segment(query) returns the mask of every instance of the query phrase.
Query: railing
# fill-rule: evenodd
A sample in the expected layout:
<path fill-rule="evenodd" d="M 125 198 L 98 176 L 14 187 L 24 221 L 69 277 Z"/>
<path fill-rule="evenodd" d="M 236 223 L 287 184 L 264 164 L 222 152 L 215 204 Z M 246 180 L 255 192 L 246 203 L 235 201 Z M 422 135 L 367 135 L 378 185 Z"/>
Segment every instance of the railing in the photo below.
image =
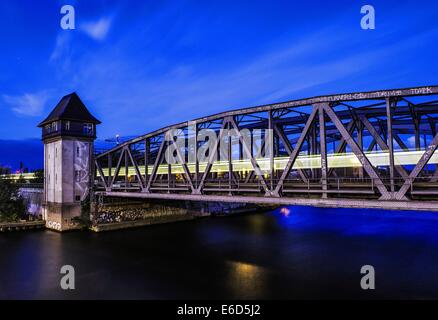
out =
<path fill-rule="evenodd" d="M 380 179 L 362 178 L 345 177 L 341 178 L 327 178 L 327 190 L 323 190 L 321 178 L 308 178 L 306 182 L 297 178 L 293 178 L 285 179 L 282 187 L 281 192 L 289 194 L 296 193 L 327 193 L 362 194 L 377 195 L 376 186 L 379 179 L 391 191 L 391 180 L 387 178 Z M 202 191 L 206 193 L 216 192 L 249 193 L 263 193 L 262 181 L 258 179 L 249 182 L 244 179 L 234 179 L 230 182 L 228 178 L 222 179 L 210 179 L 206 180 Z M 394 192 L 397 192 L 404 184 L 409 184 L 409 193 L 417 195 L 438 195 L 438 181 L 433 181 L 433 176 L 402 179 L 404 178 L 396 178 L 393 180 Z M 151 192 L 164 192 L 171 193 L 190 192 L 190 184 L 184 181 L 172 180 L 168 181 L 164 180 L 154 182 L 151 186 Z M 121 182 L 113 186 L 112 190 L 122 190 L 130 192 L 138 192 L 142 188 L 138 182 Z M 271 180 L 267 178 L 266 182 L 269 187 L 275 187 L 280 180 L 276 179 Z M 97 189 L 104 189 L 103 183 L 96 180 L 96 185 Z M 195 180 L 194 187 L 198 185 Z"/>
<path fill-rule="evenodd" d="M 16 187 L 17 186 L 20 188 L 26 188 L 39 189 L 43 189 L 44 187 L 44 183 L 16 183 Z"/>

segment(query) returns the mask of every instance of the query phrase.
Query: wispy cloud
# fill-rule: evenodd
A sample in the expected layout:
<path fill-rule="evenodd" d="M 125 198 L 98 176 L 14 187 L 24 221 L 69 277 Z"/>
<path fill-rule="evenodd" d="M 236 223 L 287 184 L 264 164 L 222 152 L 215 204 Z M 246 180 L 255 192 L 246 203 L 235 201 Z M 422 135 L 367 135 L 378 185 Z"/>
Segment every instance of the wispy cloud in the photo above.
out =
<path fill-rule="evenodd" d="M 50 56 L 50 61 L 53 61 L 58 60 L 66 56 L 70 50 L 70 40 L 67 32 L 63 32 L 58 34 L 56 39 L 54 48 Z"/>
<path fill-rule="evenodd" d="M 228 109 L 299 98 L 312 95 L 379 88 L 381 83 L 386 87 L 396 86 L 401 77 L 393 71 L 402 69 L 395 62 L 401 65 L 409 58 L 403 58 L 417 46 L 418 38 L 426 43 L 435 38 L 437 33 L 418 33 L 409 37 L 396 37 L 390 28 L 365 42 L 355 29 L 345 31 L 337 26 L 319 29 L 302 36 L 294 33 L 285 35 L 254 49 L 244 57 L 230 59 L 209 52 L 201 54 L 195 49 L 211 36 L 192 26 L 193 18 L 184 20 L 172 11 L 168 16 L 146 19 L 135 26 L 136 33 L 129 32 L 120 38 L 115 37 L 109 46 L 99 46 L 75 59 L 74 77 L 68 73 L 68 83 L 82 94 L 85 99 L 101 114 L 104 121 L 101 131 L 102 135 L 112 135 L 116 131 L 124 135 L 142 133 L 166 125 Z M 104 23 L 94 22 L 89 27 L 89 35 L 96 39 L 105 39 L 111 26 L 111 19 Z M 181 44 L 179 40 L 192 30 L 199 32 L 192 42 Z M 186 50 L 193 50 L 193 60 L 186 54 L 174 56 Z M 196 25 L 203 25 L 207 22 L 201 19 Z M 227 57 L 227 51 L 222 53 Z M 173 21 L 173 25 L 166 22 Z"/>
<path fill-rule="evenodd" d="M 15 96 L 7 95 L 2 95 L 4 102 L 10 106 L 12 111 L 18 115 L 35 117 L 33 116 L 40 116 L 49 97 L 48 92 L 39 92 L 37 93 L 25 93 L 22 95 Z"/>
<path fill-rule="evenodd" d="M 415 136 L 410 136 L 407 140 L 408 145 L 411 147 L 415 147 Z"/>
<path fill-rule="evenodd" d="M 164 67 L 162 75 L 151 77 L 147 74 L 151 65 L 140 68 L 126 60 L 122 60 L 113 52 L 106 52 L 105 56 L 90 54 L 78 69 L 79 84 L 88 83 L 81 91 L 94 97 L 97 105 L 103 105 L 115 111 L 113 115 L 119 117 L 123 114 L 138 112 L 147 108 L 153 116 L 145 120 L 152 125 L 158 123 L 167 124 L 184 120 L 187 117 L 195 117 L 224 110 L 226 108 L 233 108 L 276 101 L 287 98 L 300 91 L 332 81 L 339 80 L 361 72 L 371 64 L 375 63 L 380 55 L 367 52 L 325 61 L 308 61 L 308 57 L 325 50 L 328 43 L 314 40 L 322 35 L 318 34 L 289 45 L 283 45 L 265 53 L 253 56 L 245 62 L 225 70 L 211 66 L 209 71 L 203 68 L 202 61 L 189 64 L 177 64 Z M 131 122 L 139 119 L 123 116 Z M 340 37 L 335 42 L 343 42 Z M 129 86 L 121 85 L 129 82 Z"/>
<path fill-rule="evenodd" d="M 112 18 L 110 17 L 104 17 L 95 21 L 91 21 L 82 23 L 78 28 L 92 38 L 99 41 L 103 41 L 106 37 L 111 27 L 112 23 Z"/>

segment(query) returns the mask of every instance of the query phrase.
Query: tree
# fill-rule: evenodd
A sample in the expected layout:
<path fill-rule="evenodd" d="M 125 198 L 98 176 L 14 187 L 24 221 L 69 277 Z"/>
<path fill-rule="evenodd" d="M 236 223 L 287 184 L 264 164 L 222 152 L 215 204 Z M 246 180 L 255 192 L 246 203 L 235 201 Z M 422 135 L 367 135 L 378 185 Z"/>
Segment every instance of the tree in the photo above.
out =
<path fill-rule="evenodd" d="M 0 166 L 0 175 L 6 175 L 11 174 L 11 170 L 10 167 L 3 167 L 1 164 Z"/>
<path fill-rule="evenodd" d="M 43 183 L 44 181 L 44 171 L 43 169 L 39 169 L 34 171 L 34 177 L 33 182 L 38 183 Z"/>
<path fill-rule="evenodd" d="M 0 178 L 0 221 L 12 222 L 18 220 L 24 216 L 26 210 L 25 205 L 23 200 L 19 194 L 19 190 L 17 186 L 9 181 L 10 180 Z"/>

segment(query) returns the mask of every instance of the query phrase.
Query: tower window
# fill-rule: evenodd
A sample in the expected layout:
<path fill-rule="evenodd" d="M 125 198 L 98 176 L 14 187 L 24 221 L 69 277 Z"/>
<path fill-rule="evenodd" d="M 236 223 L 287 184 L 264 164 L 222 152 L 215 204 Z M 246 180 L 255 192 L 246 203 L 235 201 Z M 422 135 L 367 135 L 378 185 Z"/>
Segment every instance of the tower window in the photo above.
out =
<path fill-rule="evenodd" d="M 66 130 L 70 130 L 70 121 L 66 121 L 65 124 L 65 128 Z"/>
<path fill-rule="evenodd" d="M 53 132 L 58 130 L 58 122 L 52 122 L 51 126 L 52 125 L 51 131 Z"/>
<path fill-rule="evenodd" d="M 83 133 L 87 135 L 93 135 L 93 124 L 87 123 L 85 123 L 83 127 Z"/>
<path fill-rule="evenodd" d="M 81 171 L 79 170 L 75 170 L 75 180 L 76 182 L 80 182 L 81 180 Z"/>

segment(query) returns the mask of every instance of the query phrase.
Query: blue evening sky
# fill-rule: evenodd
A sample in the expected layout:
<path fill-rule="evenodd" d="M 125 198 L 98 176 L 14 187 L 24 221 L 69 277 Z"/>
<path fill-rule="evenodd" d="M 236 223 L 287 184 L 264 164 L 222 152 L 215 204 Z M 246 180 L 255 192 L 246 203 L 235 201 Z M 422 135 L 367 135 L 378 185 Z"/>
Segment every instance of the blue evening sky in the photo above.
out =
<path fill-rule="evenodd" d="M 0 140 L 39 138 L 40 132 L 36 127 L 63 95 L 76 91 L 90 109 L 103 123 L 98 130 L 99 139 L 109 138 L 117 134 L 124 136 L 137 135 L 174 123 L 230 109 L 323 94 L 437 84 L 438 72 L 438 1 L 358 1 L 354 0 L 336 1 L 132 1 L 76 0 L 50 1 L 0 0 L 0 107 L 2 123 L 0 129 Z M 76 30 L 61 30 L 60 25 L 60 7 L 65 4 L 75 5 L 76 13 Z M 376 31 L 360 29 L 361 5 L 372 4 L 376 11 Z"/>

